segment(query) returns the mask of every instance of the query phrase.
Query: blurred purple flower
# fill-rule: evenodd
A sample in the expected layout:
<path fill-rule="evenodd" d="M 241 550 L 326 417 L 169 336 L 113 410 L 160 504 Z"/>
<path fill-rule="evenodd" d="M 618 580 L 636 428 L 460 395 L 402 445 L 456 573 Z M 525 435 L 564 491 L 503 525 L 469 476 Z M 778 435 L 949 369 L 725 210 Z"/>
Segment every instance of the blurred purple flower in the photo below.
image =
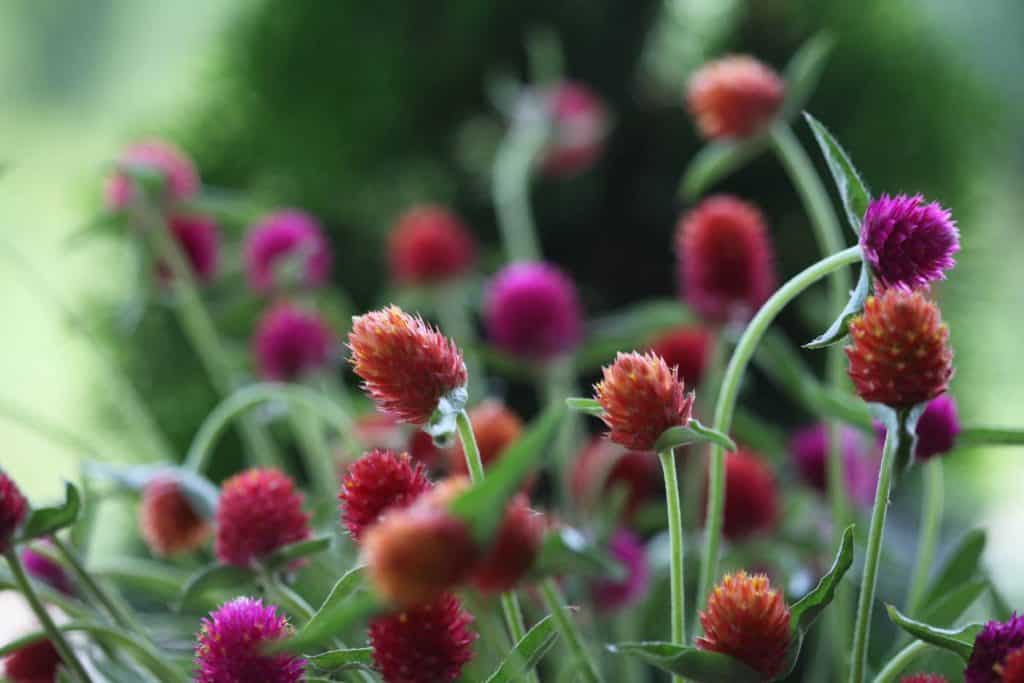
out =
<path fill-rule="evenodd" d="M 244 260 L 249 285 L 255 292 L 268 293 L 277 289 L 278 269 L 294 261 L 297 270 L 297 283 L 307 287 L 315 287 L 321 285 L 329 278 L 332 260 L 329 246 L 320 226 L 314 218 L 306 213 L 295 209 L 286 209 L 265 216 L 249 232 L 245 239 Z"/>
<path fill-rule="evenodd" d="M 1008 621 L 1004 623 L 989 621 L 975 639 L 973 651 L 965 671 L 965 683 L 1002 683 L 1002 677 L 995 667 L 1001 667 L 1010 654 L 1024 646 L 1024 617 L 1014 613 Z"/>
<path fill-rule="evenodd" d="M 915 458 L 921 462 L 950 452 L 954 448 L 956 439 L 961 430 L 956 402 L 950 394 L 942 394 L 931 401 L 920 417 L 916 429 L 917 442 L 915 450 Z M 886 430 L 882 422 L 874 422 L 879 445 L 884 444 Z"/>
<path fill-rule="evenodd" d="M 645 548 L 640 538 L 627 529 L 619 529 L 611 538 L 608 548 L 613 558 L 622 564 L 626 575 L 622 580 L 598 579 L 591 582 L 591 593 L 599 611 L 613 611 L 623 609 L 638 601 L 647 593 L 650 582 L 650 571 Z"/>
<path fill-rule="evenodd" d="M 264 379 L 276 381 L 296 381 L 305 374 L 323 367 L 329 363 L 332 344 L 332 334 L 327 324 L 318 315 L 286 302 L 279 302 L 266 312 L 258 324 L 253 340 L 253 352 L 258 372 Z"/>
<path fill-rule="evenodd" d="M 264 606 L 261 600 L 241 597 L 224 604 L 202 621 L 202 628 L 197 637 L 195 683 L 238 683 L 242 681 L 259 681 L 263 683 L 297 683 L 304 679 L 305 660 L 287 653 L 275 654 L 263 654 L 262 647 L 269 641 L 287 637 L 292 630 L 284 616 L 279 615 L 275 606 Z"/>
<path fill-rule="evenodd" d="M 30 576 L 49 585 L 56 590 L 66 595 L 74 594 L 73 586 L 62 566 L 46 555 L 27 546 L 22 549 L 20 557 L 25 569 Z"/>
<path fill-rule="evenodd" d="M 859 504 L 869 507 L 874 499 L 879 463 L 874 453 L 870 440 L 851 427 L 844 425 L 841 430 L 840 438 L 847 492 L 850 497 Z M 824 495 L 827 491 L 828 426 L 822 422 L 802 429 L 793 435 L 789 443 L 790 454 L 802 480 L 811 487 Z"/>

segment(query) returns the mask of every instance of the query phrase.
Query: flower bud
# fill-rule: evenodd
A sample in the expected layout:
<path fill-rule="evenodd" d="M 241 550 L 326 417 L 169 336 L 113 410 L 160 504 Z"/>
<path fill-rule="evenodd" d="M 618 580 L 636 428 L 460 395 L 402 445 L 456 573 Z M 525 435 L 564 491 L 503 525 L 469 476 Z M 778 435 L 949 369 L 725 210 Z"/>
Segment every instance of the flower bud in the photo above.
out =
<path fill-rule="evenodd" d="M 922 196 L 883 195 L 870 204 L 864 216 L 860 242 L 865 260 L 870 265 L 880 290 L 892 287 L 919 289 L 934 281 L 945 279 L 945 271 L 955 267 L 953 255 L 960 249 L 958 229 L 949 212 L 936 203 L 925 204 Z"/>
<path fill-rule="evenodd" d="M 74 587 L 63 567 L 44 553 L 38 552 L 31 547 L 26 546 L 21 549 L 20 559 L 28 575 L 48 585 L 58 592 L 69 596 L 74 595 Z M 53 546 L 49 541 L 44 541 L 44 545 Z"/>
<path fill-rule="evenodd" d="M 301 380 L 304 376 L 324 368 L 329 364 L 333 342 L 333 336 L 326 322 L 315 313 L 286 302 L 279 302 L 267 311 L 258 323 L 252 343 L 254 361 L 260 376 L 267 380 L 289 382 Z"/>
<path fill-rule="evenodd" d="M 544 103 L 552 126 L 550 144 L 542 161 L 542 171 L 548 176 L 563 177 L 575 175 L 589 169 L 601 157 L 608 126 L 608 117 L 603 103 L 587 86 L 577 82 L 567 81 L 556 85 L 543 94 Z"/>
<path fill-rule="evenodd" d="M 171 236 L 176 242 L 192 272 L 194 278 L 201 283 L 208 283 L 217 275 L 220 258 L 220 236 L 217 224 L 209 217 L 191 214 L 174 214 L 168 220 L 168 228 Z M 157 264 L 157 273 L 162 280 L 169 281 L 173 276 L 169 265 L 160 260 Z"/>
<path fill-rule="evenodd" d="M 8 655 L 4 660 L 4 676 L 12 683 L 51 683 L 57 680 L 58 670 L 61 666 L 62 662 L 58 652 L 50 640 L 42 639 L 20 648 Z"/>
<path fill-rule="evenodd" d="M 13 480 L 0 469 L 0 553 L 6 552 L 9 548 L 14 535 L 28 514 L 28 503 Z"/>
<path fill-rule="evenodd" d="M 170 143 L 159 140 L 147 140 L 131 146 L 124 150 L 118 159 L 118 163 L 125 166 L 141 167 L 161 175 L 164 181 L 164 201 L 175 203 L 189 199 L 197 193 L 200 187 L 199 175 L 192 160 L 179 149 Z M 136 199 L 136 183 L 125 171 L 116 171 L 107 181 L 105 188 L 105 197 L 107 208 L 114 210 L 123 209 Z"/>
<path fill-rule="evenodd" d="M 626 529 L 620 529 L 610 539 L 608 549 L 612 558 L 621 564 L 625 570 L 625 576 L 620 580 L 603 578 L 592 580 L 590 588 L 591 594 L 598 609 L 603 612 L 610 612 L 624 609 L 637 602 L 647 594 L 650 584 L 651 572 L 645 548 L 640 538 Z"/>
<path fill-rule="evenodd" d="M 195 510 L 176 480 L 169 477 L 157 477 L 144 487 L 139 512 L 139 525 L 143 539 L 153 554 L 162 557 L 172 556 L 196 550 L 205 543 L 211 532 L 211 527 Z"/>
<path fill-rule="evenodd" d="M 472 268 L 476 257 L 476 243 L 472 234 L 461 220 L 446 208 L 434 205 L 424 205 L 413 208 L 401 216 L 388 238 L 388 254 L 392 277 L 398 282 L 412 284 L 432 284 L 456 278 L 464 274 Z"/>
<path fill-rule="evenodd" d="M 330 277 L 332 258 L 329 245 L 318 222 L 310 215 L 300 210 L 286 209 L 267 215 L 251 228 L 245 239 L 243 258 L 248 284 L 253 291 L 265 294 L 284 288 L 304 287 L 313 288 L 323 285 Z M 290 276 L 293 280 L 282 282 Z"/>
<path fill-rule="evenodd" d="M 267 643 L 291 636 L 292 628 L 283 615 L 278 614 L 276 607 L 262 604 L 262 600 L 240 597 L 224 604 L 202 621 L 202 630 L 198 633 L 195 655 L 195 683 L 231 683 L 245 681 L 268 683 L 298 683 L 305 680 L 305 660 L 287 653 L 265 654 L 262 650 Z"/>
<path fill-rule="evenodd" d="M 409 454 L 377 449 L 367 453 L 349 466 L 341 485 L 338 497 L 340 502 L 342 523 L 356 542 L 360 540 L 365 530 L 377 522 L 386 510 L 408 507 L 423 493 L 430 490 L 432 485 L 422 464 L 414 462 Z"/>
<path fill-rule="evenodd" d="M 412 607 L 398 613 L 376 617 L 370 622 L 369 637 L 374 663 L 385 683 L 449 683 L 458 679 L 464 666 L 473 656 L 473 645 L 478 635 L 469 629 L 473 619 L 454 595 L 447 593 L 432 601 Z"/>
<path fill-rule="evenodd" d="M 687 92 L 687 104 L 703 137 L 714 139 L 745 138 L 758 132 L 771 123 L 783 101 L 785 83 L 773 70 L 752 57 L 741 55 L 733 55 L 707 63 L 690 77 Z"/>
<path fill-rule="evenodd" d="M 221 564 L 245 567 L 286 545 L 307 539 L 311 534 L 308 515 L 302 511 L 303 495 L 296 490 L 291 479 L 279 470 L 268 468 L 254 468 L 238 474 L 224 482 L 217 511 L 216 554 Z"/>

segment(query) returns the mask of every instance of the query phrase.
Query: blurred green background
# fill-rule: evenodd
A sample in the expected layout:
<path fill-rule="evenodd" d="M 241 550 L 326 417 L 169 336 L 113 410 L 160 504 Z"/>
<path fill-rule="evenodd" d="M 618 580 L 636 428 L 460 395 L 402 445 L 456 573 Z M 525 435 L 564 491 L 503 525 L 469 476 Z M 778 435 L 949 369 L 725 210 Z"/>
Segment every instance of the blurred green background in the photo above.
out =
<path fill-rule="evenodd" d="M 680 103 L 686 75 L 704 59 L 730 51 L 752 52 L 779 68 L 796 47 L 823 27 L 833 30 L 839 45 L 809 110 L 833 128 L 876 191 L 919 191 L 953 209 L 964 237 L 959 266 L 939 293 L 957 352 L 956 394 L 964 421 L 1024 426 L 1024 365 L 1018 362 L 1019 337 L 1024 331 L 1024 240 L 1020 240 L 1024 174 L 1024 4 L 1016 0 L 880 0 L 821 2 L 814 0 L 726 0 L 359 2 L 303 2 L 104 0 L 58 3 L 17 0 L 0 4 L 0 164 L 0 319 L 4 322 L 0 408 L 5 415 L 26 411 L 71 430 L 114 458 L 133 459 L 136 442 L 109 415 L 117 399 L 107 369 L 54 301 L 103 334 L 104 347 L 138 382 L 180 449 L 214 400 L 174 335 L 164 334 L 158 310 L 125 335 L 117 323 L 135 288 L 130 251 L 121 240 L 72 240 L 95 212 L 103 166 L 129 141 L 156 133 L 176 141 L 197 159 L 207 183 L 247 193 L 262 205 L 302 205 L 326 221 L 337 249 L 336 276 L 362 307 L 378 303 L 383 285 L 381 238 L 396 213 L 415 200 L 450 202 L 492 244 L 497 230 L 480 172 L 496 121 L 484 86 L 494 72 L 525 73 L 524 37 L 534 25 L 552 26 L 564 42 L 567 75 L 588 83 L 608 102 L 616 121 L 603 162 L 581 178 L 536 186 L 535 205 L 546 253 L 579 279 L 589 313 L 675 292 L 670 232 L 682 207 L 674 192 L 681 172 L 700 144 Z M 990 449 L 957 452 L 947 467 L 948 535 L 982 524 L 993 534 L 986 559 L 1014 606 L 1024 605 L 1023 503 L 1019 495 L 1024 452 Z M 762 203 L 771 222 L 782 270 L 788 274 L 812 259 L 804 215 L 778 163 L 766 156 L 720 187 Z M 77 455 L 7 420 L 0 420 L 0 463 L 36 498 L 57 494 L 61 477 L 75 476 Z M 794 316 L 783 323 L 796 338 L 809 333 Z M 791 412 L 774 416 L 787 427 L 808 417 Z M 914 487 L 896 502 L 912 512 Z"/>

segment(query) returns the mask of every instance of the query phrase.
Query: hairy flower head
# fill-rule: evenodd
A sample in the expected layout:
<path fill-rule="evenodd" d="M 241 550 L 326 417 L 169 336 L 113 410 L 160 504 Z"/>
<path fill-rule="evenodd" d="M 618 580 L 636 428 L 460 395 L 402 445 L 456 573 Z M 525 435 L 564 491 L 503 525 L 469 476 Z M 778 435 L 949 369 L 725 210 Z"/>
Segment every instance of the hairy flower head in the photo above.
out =
<path fill-rule="evenodd" d="M 473 645 L 478 635 L 469 628 L 473 619 L 453 594 L 446 593 L 433 600 L 398 612 L 376 617 L 370 622 L 369 637 L 374 663 L 385 683 L 449 683 L 458 679 L 463 667 L 473 656 Z"/>
<path fill-rule="evenodd" d="M 300 210 L 286 209 L 265 216 L 251 228 L 246 236 L 243 251 L 244 265 L 249 286 L 253 291 L 266 294 L 282 288 L 291 288 L 297 286 L 313 288 L 324 284 L 330 277 L 332 258 L 329 245 L 320 225 L 312 216 Z"/>
<path fill-rule="evenodd" d="M 339 497 L 342 522 L 354 540 L 359 541 L 367 529 L 378 521 L 386 510 L 410 506 L 423 492 L 429 491 L 432 485 L 423 464 L 414 462 L 408 453 L 397 453 L 391 450 L 375 449 L 367 453 L 349 466 L 340 487 Z"/>
<path fill-rule="evenodd" d="M 239 597 L 224 604 L 202 621 L 202 627 L 197 636 L 194 683 L 240 683 L 244 682 L 277 683 L 298 683 L 304 679 L 305 660 L 287 653 L 275 654 L 263 654 L 263 646 L 272 641 L 287 637 L 293 632 L 284 615 L 279 614 L 274 606 L 264 604 L 258 599 Z"/>
<path fill-rule="evenodd" d="M 687 87 L 687 103 L 702 135 L 711 139 L 745 138 L 757 133 L 773 120 L 783 100 L 785 84 L 776 72 L 751 56 L 732 55 L 707 63 L 692 74 Z"/>
<path fill-rule="evenodd" d="M 918 289 L 945 277 L 945 272 L 955 266 L 954 254 L 960 249 L 958 229 L 949 212 L 936 203 L 925 203 L 922 195 L 883 195 L 870 204 L 864 216 L 860 241 L 865 260 L 871 267 L 880 288 L 899 287 L 909 289 Z"/>
<path fill-rule="evenodd" d="M 311 534 L 308 515 L 302 511 L 303 494 L 296 489 L 292 480 L 279 470 L 268 468 L 253 468 L 224 481 L 216 515 L 216 554 L 221 564 L 245 567 L 286 545 L 307 539 Z"/>
<path fill-rule="evenodd" d="M 142 537 L 153 554 L 162 557 L 171 556 L 196 550 L 205 543 L 211 532 L 211 526 L 198 514 L 175 478 L 157 476 L 144 487 L 138 515 L 139 526 Z"/>
<path fill-rule="evenodd" d="M 388 237 L 388 255 L 392 277 L 399 282 L 413 284 L 430 284 L 457 278 L 471 269 L 475 261 L 477 248 L 473 235 L 459 217 L 446 208 L 438 205 L 422 205 L 410 209 L 399 218 Z"/>

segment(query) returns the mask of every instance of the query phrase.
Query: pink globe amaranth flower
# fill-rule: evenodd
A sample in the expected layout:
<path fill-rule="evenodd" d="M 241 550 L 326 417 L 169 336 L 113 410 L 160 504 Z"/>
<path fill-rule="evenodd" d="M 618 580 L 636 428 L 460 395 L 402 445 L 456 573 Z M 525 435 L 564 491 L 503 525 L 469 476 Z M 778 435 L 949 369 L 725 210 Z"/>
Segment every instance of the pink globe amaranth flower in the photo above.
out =
<path fill-rule="evenodd" d="M 470 629 L 473 618 L 461 605 L 453 594 L 444 594 L 437 599 L 400 612 L 374 618 L 369 625 L 369 639 L 375 665 L 385 683 L 447 683 L 457 680 L 463 667 L 473 656 L 473 645 L 478 635 Z"/>
<path fill-rule="evenodd" d="M 53 683 L 56 679 L 58 670 L 62 662 L 59 654 L 50 640 L 43 639 L 17 649 L 4 659 L 4 676 L 12 683 Z"/>
<path fill-rule="evenodd" d="M 283 284 L 290 286 L 316 287 L 325 283 L 330 276 L 332 258 L 329 245 L 318 222 L 310 215 L 300 210 L 285 209 L 266 216 L 250 229 L 245 239 L 244 249 L 244 262 L 248 282 L 251 289 L 262 294 L 273 292 Z M 282 270 L 290 265 L 296 268 L 298 282 L 282 283 L 278 281 Z"/>
<path fill-rule="evenodd" d="M 976 637 L 972 653 L 964 673 L 966 683 L 1003 683 L 1000 671 L 1005 665 L 1009 656 L 1024 647 L 1024 616 L 1018 616 L 1015 612 L 1006 623 L 990 621 Z"/>
<path fill-rule="evenodd" d="M 676 231 L 676 249 L 682 299 L 708 322 L 723 323 L 748 320 L 770 296 L 776 285 L 773 249 L 762 214 L 755 206 L 730 195 L 718 195 L 707 198 L 680 219 Z"/>
<path fill-rule="evenodd" d="M 689 386 L 696 387 L 701 384 L 714 340 L 714 335 L 710 330 L 698 325 L 686 325 L 669 330 L 661 334 L 651 342 L 651 351 L 660 356 L 672 367 L 676 368 L 681 379 Z"/>
<path fill-rule="evenodd" d="M 298 683 L 304 679 L 305 659 L 289 654 L 263 654 L 263 647 L 269 642 L 287 637 L 293 632 L 284 615 L 278 614 L 276 606 L 264 605 L 260 599 L 240 597 L 224 604 L 202 621 L 202 627 L 197 636 L 194 683 Z"/>
<path fill-rule="evenodd" d="M 341 484 L 338 497 L 341 509 L 341 522 L 354 540 L 359 541 L 365 530 L 377 522 L 385 510 L 408 507 L 423 493 L 431 489 L 432 485 L 424 465 L 413 461 L 409 454 L 380 449 L 376 449 L 366 453 L 349 466 Z"/>
<path fill-rule="evenodd" d="M 591 582 L 590 591 L 596 606 L 600 610 L 606 612 L 619 610 L 628 607 L 644 597 L 649 589 L 651 572 L 645 548 L 640 538 L 627 529 L 620 529 L 611 537 L 608 546 L 611 557 L 620 563 L 625 571 L 625 576 L 620 580 L 601 578 Z"/>
<path fill-rule="evenodd" d="M 173 477 L 159 476 L 148 483 L 143 490 L 138 519 L 142 537 L 152 553 L 159 557 L 168 557 L 193 551 L 204 545 L 211 533 L 211 526 L 195 509 L 178 482 Z"/>
<path fill-rule="evenodd" d="M 575 285 L 563 272 L 550 264 L 538 262 L 519 262 L 507 266 L 494 277 L 485 295 L 484 316 L 488 337 L 499 348 L 511 354 L 533 360 L 546 360 L 567 352 L 578 344 L 582 336 L 582 310 Z"/>
<path fill-rule="evenodd" d="M 330 362 L 333 343 L 333 335 L 327 323 L 315 313 L 288 302 L 279 302 L 267 311 L 258 323 L 252 342 L 252 352 L 259 376 L 267 380 L 290 382 L 300 380 L 304 376 L 326 367 Z"/>
<path fill-rule="evenodd" d="M 47 555 L 37 551 L 31 547 L 27 546 L 22 548 L 20 555 L 20 559 L 29 576 L 46 584 L 59 592 L 69 596 L 74 594 L 74 587 L 63 567 Z M 53 544 L 45 543 L 49 546 Z"/>
<path fill-rule="evenodd" d="M 24 520 L 28 512 L 28 503 L 15 483 L 7 474 L 0 470 L 0 554 L 8 550 L 14 535 Z"/>
<path fill-rule="evenodd" d="M 459 277 L 472 268 L 476 258 L 477 247 L 473 235 L 462 221 L 448 209 L 435 205 L 426 205 L 413 208 L 400 217 L 388 238 L 388 254 L 392 277 L 399 282 L 414 284 L 431 284 Z"/>
<path fill-rule="evenodd" d="M 542 170 L 544 174 L 555 177 L 566 177 L 580 173 L 592 167 L 602 154 L 608 127 L 608 116 L 604 105 L 600 98 L 584 84 L 567 80 L 552 87 L 542 94 L 544 105 L 552 127 L 550 142 L 542 161 Z"/>
<path fill-rule="evenodd" d="M 757 133 L 771 123 L 783 101 L 785 84 L 776 72 L 752 57 L 743 55 L 731 55 L 708 63 L 696 71 L 689 80 L 686 97 L 688 106 L 702 135 L 711 139 L 745 138 Z"/>
<path fill-rule="evenodd" d="M 929 402 L 919 419 L 916 428 L 917 443 L 915 449 L 915 458 L 920 461 L 926 461 L 934 457 L 944 455 L 952 451 L 961 429 L 955 399 L 948 394 L 943 394 Z M 882 422 L 876 421 L 874 424 L 879 445 L 883 445 L 887 430 Z"/>
<path fill-rule="evenodd" d="M 120 165 L 143 167 L 161 174 L 164 179 L 164 199 L 170 202 L 179 202 L 189 199 L 198 192 L 200 185 L 199 175 L 192 160 L 179 149 L 170 143 L 159 140 L 146 140 L 133 145 L 124 150 L 117 161 Z M 105 201 L 108 208 L 115 210 L 123 209 L 135 199 L 136 188 L 134 179 L 122 171 L 118 171 L 108 178 L 105 188 Z"/>
<path fill-rule="evenodd" d="M 893 196 L 885 195 L 871 202 L 863 218 L 860 242 L 865 259 L 874 273 L 877 285 L 882 289 L 897 287 L 908 289 L 922 288 L 934 281 L 945 279 L 945 272 L 955 266 L 954 254 L 960 250 L 959 233 L 950 212 L 936 203 L 925 204 L 922 195 L 900 195 Z"/>
<path fill-rule="evenodd" d="M 311 534 L 308 515 L 302 511 L 303 494 L 296 489 L 291 479 L 279 470 L 268 468 L 253 468 L 230 478 L 223 484 L 216 515 L 216 555 L 221 564 L 245 567 L 286 545 L 307 539 Z"/>
<path fill-rule="evenodd" d="M 171 235 L 177 243 L 191 269 L 194 277 L 201 283 L 206 283 L 212 280 L 218 271 L 220 256 L 220 235 L 218 227 L 214 220 L 208 217 L 191 214 L 175 214 L 168 219 L 168 228 Z M 157 265 L 157 273 L 162 280 L 169 281 L 173 276 L 170 266 L 161 260 Z"/>
<path fill-rule="evenodd" d="M 862 505 L 870 505 L 874 499 L 879 463 L 875 455 L 872 443 L 854 428 L 844 425 L 840 432 L 840 446 L 842 454 L 847 492 L 851 499 Z M 789 441 L 789 450 L 794 464 L 803 481 L 822 495 L 826 495 L 828 488 L 828 461 L 829 429 L 826 424 L 821 423 L 801 429 Z"/>

